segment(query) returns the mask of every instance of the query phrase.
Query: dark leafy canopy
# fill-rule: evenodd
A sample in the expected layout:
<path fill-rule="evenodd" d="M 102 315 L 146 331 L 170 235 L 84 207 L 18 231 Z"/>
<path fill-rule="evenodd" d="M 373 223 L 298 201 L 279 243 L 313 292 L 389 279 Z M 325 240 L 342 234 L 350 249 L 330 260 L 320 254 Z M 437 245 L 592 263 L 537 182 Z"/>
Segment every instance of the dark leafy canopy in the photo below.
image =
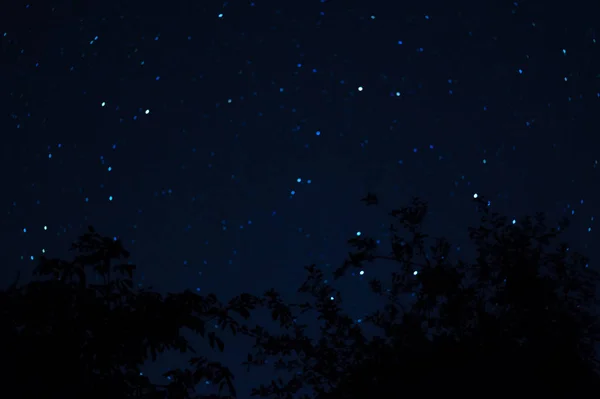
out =
<path fill-rule="evenodd" d="M 477 250 L 477 257 L 471 262 L 453 259 L 450 243 L 444 239 L 431 239 L 420 229 L 427 212 L 427 204 L 417 199 L 410 206 L 391 212 L 390 254 L 379 254 L 375 240 L 364 236 L 353 238 L 348 242 L 356 249 L 335 273 L 338 279 L 349 270 L 370 269 L 378 262 L 392 261 L 397 269 L 386 284 L 377 280 L 370 281 L 372 291 L 383 299 L 384 306 L 363 319 L 362 324 L 342 312 L 340 294 L 325 282 L 324 274 L 314 265 L 307 267 L 309 277 L 299 290 L 312 295 L 312 302 L 300 305 L 291 305 L 273 314 L 289 331 L 277 336 L 262 331 L 256 341 L 257 352 L 252 358 L 254 364 L 264 363 L 265 356 L 278 356 L 277 366 L 296 372 L 288 381 L 278 379 L 255 390 L 254 395 L 273 398 L 313 397 L 309 394 L 301 395 L 302 388 L 311 387 L 316 398 L 389 398 L 415 393 L 428 395 L 439 394 L 473 397 L 526 393 L 555 398 L 581 397 L 598 390 L 598 360 L 595 346 L 599 341 L 596 293 L 598 275 L 588 267 L 588 260 L 560 241 L 560 235 L 568 225 L 564 220 L 555 228 L 549 228 L 542 213 L 513 225 L 505 218 L 491 211 L 484 199 L 475 200 L 481 215 L 481 226 L 468 230 Z M 322 323 L 319 340 L 307 338 L 306 327 L 293 322 L 307 310 L 315 310 Z M 380 331 L 373 338 L 367 338 L 364 330 L 369 323 Z"/>
<path fill-rule="evenodd" d="M 211 346 L 223 351 L 224 343 L 216 333 L 206 330 L 207 323 L 220 325 L 220 329 L 255 337 L 254 349 L 243 364 L 254 366 L 271 362 L 277 370 L 287 370 L 288 379 L 276 379 L 255 389 L 252 395 L 268 398 L 311 398 L 324 399 L 398 397 L 404 394 L 458 394 L 469 397 L 526 392 L 553 397 L 576 397 L 598 388 L 596 345 L 599 339 L 595 298 L 598 276 L 587 267 L 588 261 L 559 240 L 566 223 L 559 224 L 560 228 L 548 228 L 542 214 L 514 225 L 493 212 L 481 198 L 476 201 L 482 216 L 480 227 L 469 229 L 478 254 L 471 262 L 452 259 L 450 242 L 442 238 L 434 239 L 421 232 L 428 205 L 417 199 L 410 206 L 391 212 L 390 253 L 382 254 L 374 239 L 363 236 L 349 240 L 354 250 L 334 275 L 340 279 L 348 270 L 370 269 L 385 261 L 397 267 L 387 282 L 372 280 L 369 287 L 384 305 L 359 321 L 343 313 L 341 294 L 325 281 L 324 273 L 314 265 L 307 266 L 308 277 L 298 290 L 311 298 L 305 303 L 288 305 L 274 289 L 259 298 L 245 293 L 223 305 L 214 295 L 202 296 L 190 291 L 163 296 L 149 289 L 138 289 L 133 282 L 134 265 L 127 262 L 128 254 L 119 241 L 99 236 L 92 228 L 72 246 L 77 253 L 73 261 L 42 258 L 36 273 L 40 278 L 19 288 L 17 282 L 0 295 L 0 346 L 3 365 L 2 383 L 11 398 L 59 397 L 64 398 L 236 398 L 231 372 L 225 367 L 196 354 L 181 332 L 186 328 L 207 339 Z M 191 354 L 189 368 L 168 371 L 169 385 L 156 385 L 140 374 L 140 366 L 168 348 Z M 281 332 L 275 333 L 262 326 L 248 327 L 244 323 L 258 307 L 269 309 Z M 194 391 L 197 384 L 209 380 L 220 388 L 218 396 L 201 396 Z M 376 206 L 377 198 L 370 193 L 363 201 Z M 368 325 L 377 329 L 375 336 L 366 333 Z M 318 337 L 308 334 L 317 327 Z M 311 325 L 300 323 L 306 317 Z"/>
<path fill-rule="evenodd" d="M 0 293 L 0 309 L 2 320 L 0 327 L 1 360 L 4 366 L 0 375 L 2 386 L 11 398 L 153 398 L 194 398 L 194 388 L 199 382 L 208 380 L 218 385 L 224 397 L 234 397 L 233 377 L 227 368 L 202 356 L 190 358 L 190 369 L 170 371 L 164 375 L 172 381 L 167 385 L 154 385 L 140 373 L 140 367 L 148 358 L 155 360 L 158 354 L 170 348 L 193 354 L 194 350 L 182 334 L 184 327 L 208 339 L 211 346 L 223 350 L 223 341 L 213 332 L 206 332 L 205 327 L 209 322 L 236 333 L 242 331 L 242 326 L 231 316 L 235 313 L 246 319 L 255 303 L 251 296 L 243 295 L 235 298 L 226 305 L 221 304 L 214 295 L 202 296 L 189 291 L 163 296 L 151 290 L 135 289 L 132 278 L 135 266 L 125 262 L 129 255 L 118 240 L 102 237 L 91 228 L 72 247 L 77 254 L 72 262 L 42 258 L 35 274 L 40 278 L 22 287 L 13 284 L 7 291 Z"/>

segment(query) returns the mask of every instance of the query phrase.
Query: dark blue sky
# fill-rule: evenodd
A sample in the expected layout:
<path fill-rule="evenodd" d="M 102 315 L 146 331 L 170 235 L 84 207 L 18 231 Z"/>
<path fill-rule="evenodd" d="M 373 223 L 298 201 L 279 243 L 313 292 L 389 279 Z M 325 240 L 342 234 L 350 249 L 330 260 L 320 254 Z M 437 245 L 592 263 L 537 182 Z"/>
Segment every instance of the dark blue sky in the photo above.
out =
<path fill-rule="evenodd" d="M 70 244 L 90 223 L 102 234 L 120 237 L 138 266 L 140 283 L 163 292 L 189 289 L 215 293 L 224 300 L 243 291 L 257 293 L 274 286 L 292 300 L 304 276 L 303 266 L 315 262 L 328 270 L 340 264 L 349 249 L 345 241 L 359 232 L 383 240 L 387 224 L 386 211 L 406 204 L 415 194 L 430 202 L 429 233 L 448 236 L 456 245 L 466 245 L 467 226 L 478 221 L 472 198 L 475 193 L 484 196 L 495 210 L 515 218 L 543 210 L 553 218 L 573 214 L 572 241 L 594 259 L 598 259 L 596 218 L 599 214 L 600 55 L 598 10 L 582 2 L 508 1 L 305 1 L 157 2 L 153 1 L 97 2 L 92 5 L 18 0 L 0 8 L 0 146 L 2 267 L 0 281 L 8 285 L 18 268 L 27 276 L 41 255 L 64 257 Z M 368 273 L 347 278 L 347 295 L 357 316 L 371 302 L 364 296 Z M 256 380 L 235 368 L 242 398 Z M 369 190 L 380 197 L 381 208 L 366 208 L 359 201 Z M 234 365 L 245 356 L 233 349 L 222 358 Z M 162 371 L 178 362 L 168 357 L 148 372 Z"/>

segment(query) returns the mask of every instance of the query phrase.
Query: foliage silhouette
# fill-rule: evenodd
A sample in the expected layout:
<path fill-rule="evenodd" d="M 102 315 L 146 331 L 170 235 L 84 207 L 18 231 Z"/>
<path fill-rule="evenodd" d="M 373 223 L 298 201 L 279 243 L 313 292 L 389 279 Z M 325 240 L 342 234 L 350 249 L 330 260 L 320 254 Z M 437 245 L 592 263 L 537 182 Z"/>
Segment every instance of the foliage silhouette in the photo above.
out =
<path fill-rule="evenodd" d="M 265 357 L 277 357 L 276 366 L 294 372 L 290 380 L 277 379 L 252 391 L 255 396 L 281 399 L 314 397 L 322 399 L 399 397 L 411 393 L 474 396 L 526 393 L 557 398 L 579 397 L 599 388 L 597 354 L 594 348 L 599 341 L 596 294 L 598 275 L 588 267 L 588 260 L 559 240 L 569 221 L 562 220 L 556 228 L 548 228 L 543 214 L 525 218 L 518 224 L 509 223 L 507 219 L 491 211 L 485 200 L 475 199 L 481 218 L 480 227 L 468 229 L 478 256 L 471 262 L 453 259 L 450 243 L 445 238 L 432 239 L 422 232 L 422 223 L 427 214 L 427 204 L 416 198 L 410 206 L 391 211 L 390 240 L 391 254 L 380 255 L 376 241 L 363 235 L 348 241 L 355 249 L 334 275 L 340 279 L 349 269 L 370 270 L 377 261 L 392 261 L 397 267 L 388 284 L 375 280 L 370 281 L 371 290 L 382 299 L 383 307 L 360 320 L 353 319 L 342 311 L 341 295 L 325 279 L 323 272 L 313 265 L 307 267 L 308 277 L 298 292 L 311 294 L 312 300 L 304 304 L 276 305 L 281 309 L 272 315 L 288 330 L 280 335 L 256 330 L 255 353 L 249 357 L 248 364 L 264 364 Z M 320 323 L 320 336 L 316 339 L 309 338 L 306 325 L 297 323 L 303 313 L 312 311 L 316 314 Z M 370 325 L 379 331 L 374 337 L 367 336 L 365 327 Z M 309 386 L 311 394 L 301 391 Z"/>
<path fill-rule="evenodd" d="M 213 294 L 202 296 L 190 291 L 164 295 L 134 285 L 135 266 L 127 262 L 129 255 L 118 240 L 101 236 L 91 228 L 72 246 L 77 256 L 71 261 L 42 258 L 35 272 L 37 279 L 21 287 L 17 281 L 0 294 L 2 362 L 7 366 L 0 379 L 12 398 L 56 397 L 61 398 L 145 398 L 149 399 L 236 398 L 232 373 L 224 366 L 197 354 L 181 333 L 186 328 L 205 338 L 214 349 L 224 350 L 223 338 L 207 328 L 207 324 L 219 324 L 219 330 L 252 337 L 256 343 L 243 364 L 250 367 L 274 364 L 274 373 L 285 370 L 289 379 L 277 378 L 252 390 L 253 396 L 277 399 L 306 398 L 329 399 L 394 397 L 409 394 L 460 394 L 468 397 L 524 392 L 553 397 L 576 397 L 599 387 L 595 346 L 600 338 L 596 308 L 597 273 L 588 268 L 588 260 L 559 240 L 568 223 L 562 220 L 557 228 L 549 228 L 542 213 L 514 224 L 492 211 L 481 197 L 475 201 L 481 214 L 481 226 L 469 230 L 477 255 L 471 262 L 455 259 L 447 239 L 428 237 L 421 229 L 428 210 L 426 203 L 416 198 L 411 205 L 391 212 L 390 253 L 380 254 L 381 245 L 365 235 L 348 240 L 353 250 L 334 274 L 337 280 L 351 270 L 372 270 L 381 262 L 391 262 L 396 268 L 388 282 L 371 279 L 369 286 L 383 306 L 358 321 L 344 312 L 341 293 L 325 280 L 325 274 L 315 265 L 306 266 L 308 276 L 297 291 L 311 298 L 304 303 L 287 304 L 274 288 L 259 297 L 244 293 L 223 304 Z M 169 385 L 152 384 L 140 371 L 140 366 L 169 348 L 191 354 L 188 368 L 168 371 Z M 268 310 L 279 332 L 260 325 L 250 327 L 245 324 L 259 308 Z M 208 380 L 220 387 L 219 396 L 202 396 L 195 391 L 196 384 Z M 368 205 L 377 205 L 377 197 L 371 194 L 362 200 Z M 317 327 L 318 337 L 310 336 Z"/>
<path fill-rule="evenodd" d="M 20 288 L 16 282 L 0 295 L 2 361 L 6 366 L 2 375 L 3 387 L 12 392 L 8 397 L 17 398 L 54 397 L 59 398 L 177 398 L 202 397 L 194 394 L 194 387 L 201 381 L 210 380 L 222 389 L 224 397 L 235 397 L 233 377 L 226 367 L 200 356 L 190 358 L 190 369 L 170 371 L 164 375 L 172 381 L 167 385 L 152 384 L 140 371 L 140 366 L 149 358 L 155 360 L 158 354 L 168 349 L 174 349 L 184 353 L 195 352 L 181 333 L 184 327 L 208 339 L 211 346 L 223 350 L 223 340 L 213 332 L 206 332 L 206 323 L 219 324 L 221 329 L 229 329 L 235 334 L 243 327 L 232 317 L 235 312 L 243 319 L 249 317 L 250 311 L 255 305 L 251 296 L 243 295 L 235 298 L 226 305 L 221 304 L 214 295 L 202 296 L 190 291 L 163 296 L 149 289 L 136 289 L 133 282 L 134 265 L 126 262 L 129 255 L 120 242 L 100 235 L 91 228 L 71 248 L 78 253 L 73 261 L 42 258 L 34 274 L 39 278 Z"/>

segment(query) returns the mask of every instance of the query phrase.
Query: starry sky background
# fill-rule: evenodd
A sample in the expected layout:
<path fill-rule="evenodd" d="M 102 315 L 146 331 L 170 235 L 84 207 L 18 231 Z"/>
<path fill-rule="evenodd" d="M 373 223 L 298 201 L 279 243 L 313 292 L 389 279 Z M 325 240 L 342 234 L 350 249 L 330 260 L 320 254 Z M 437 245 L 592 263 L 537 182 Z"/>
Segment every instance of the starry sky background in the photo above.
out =
<path fill-rule="evenodd" d="M 16 0 L 0 9 L 0 131 L 1 283 L 8 286 L 19 269 L 26 278 L 41 255 L 65 257 L 71 242 L 91 224 L 102 234 L 121 238 L 138 266 L 139 283 L 165 293 L 187 289 L 215 293 L 224 300 L 244 291 L 258 294 L 274 286 L 294 301 L 306 264 L 315 263 L 330 271 L 341 263 L 349 249 L 346 241 L 358 232 L 384 241 L 388 220 L 386 212 L 418 195 L 429 202 L 431 212 L 425 228 L 432 235 L 447 235 L 461 253 L 468 252 L 467 227 L 479 221 L 472 200 L 474 193 L 484 196 L 495 210 L 515 218 L 545 210 L 553 220 L 566 214 L 574 218 L 569 234 L 575 247 L 598 260 L 596 221 L 600 208 L 598 179 L 600 98 L 599 6 L 578 1 L 556 4 L 544 1 L 307 1 L 297 2 L 253 1 L 86 2 Z M 215 356 L 233 366 L 241 396 L 272 373 L 266 371 L 248 374 L 236 365 L 245 360 L 244 343 L 226 341 L 226 354 Z M 373 302 L 365 295 L 368 272 L 344 280 L 349 309 L 359 317 Z M 146 371 L 154 376 L 180 364 L 178 355 L 168 355 Z M 359 201 L 369 190 L 380 196 L 380 208 L 366 207 Z"/>

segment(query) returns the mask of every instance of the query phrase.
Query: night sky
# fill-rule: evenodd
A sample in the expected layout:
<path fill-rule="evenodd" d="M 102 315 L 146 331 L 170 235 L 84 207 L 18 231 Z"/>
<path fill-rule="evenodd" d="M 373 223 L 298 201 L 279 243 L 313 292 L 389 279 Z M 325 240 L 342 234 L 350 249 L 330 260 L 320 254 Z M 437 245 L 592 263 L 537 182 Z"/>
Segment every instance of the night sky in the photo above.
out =
<path fill-rule="evenodd" d="M 138 283 L 164 293 L 192 289 L 204 294 L 214 292 L 224 301 L 244 291 L 256 294 L 274 286 L 292 302 L 305 275 L 303 266 L 315 263 L 329 271 L 340 265 L 349 250 L 346 240 L 360 233 L 384 241 L 389 220 L 386 213 L 418 196 L 429 202 L 430 214 L 424 230 L 433 235 L 444 235 L 456 244 L 455 251 L 468 252 L 467 227 L 478 222 L 473 195 L 483 196 L 496 211 L 517 218 L 543 210 L 552 219 L 572 215 L 572 245 L 598 260 L 598 231 L 594 217 L 600 217 L 600 43 L 600 6 L 593 2 L 501 1 L 193 1 L 76 2 L 15 1 L 0 7 L 0 158 L 1 256 L 0 281 L 6 287 L 20 270 L 25 281 L 41 255 L 66 258 L 70 244 L 91 224 L 103 235 L 119 237 L 138 266 Z M 244 343 L 226 340 L 226 353 L 215 357 L 231 364 L 242 398 L 271 372 L 248 374 L 236 365 L 245 360 Z M 344 283 L 350 311 L 358 317 L 370 307 L 366 275 L 348 276 Z M 154 376 L 181 364 L 177 355 L 168 356 L 146 370 Z M 369 191 L 380 197 L 380 207 L 366 207 L 359 201 Z"/>

